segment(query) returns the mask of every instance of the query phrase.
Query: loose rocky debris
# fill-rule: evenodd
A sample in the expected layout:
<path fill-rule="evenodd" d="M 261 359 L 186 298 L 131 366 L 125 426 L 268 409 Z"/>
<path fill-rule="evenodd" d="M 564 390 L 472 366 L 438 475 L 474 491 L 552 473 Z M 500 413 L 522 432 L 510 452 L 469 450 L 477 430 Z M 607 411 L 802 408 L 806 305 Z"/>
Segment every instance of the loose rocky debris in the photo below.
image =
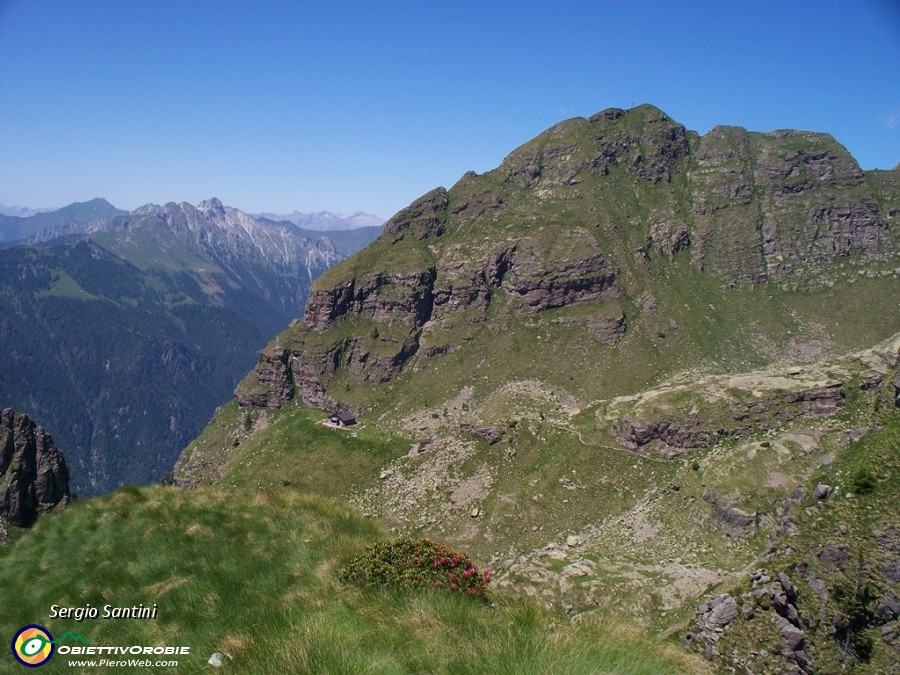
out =
<path fill-rule="evenodd" d="M 568 490 L 574 491 L 580 489 L 584 489 L 584 485 L 578 481 L 574 481 L 567 476 L 563 476 L 557 481 L 561 486 Z"/>
<path fill-rule="evenodd" d="M 736 621 L 751 620 L 758 614 L 772 613 L 769 633 L 777 632 L 780 644 L 779 655 L 784 667 L 778 672 L 811 674 L 815 672 L 811 658 L 803 649 L 807 638 L 803 629 L 807 619 L 802 616 L 796 605 L 799 597 L 799 591 L 787 574 L 782 571 L 775 577 L 765 569 L 756 569 L 749 577 L 752 590 L 736 598 L 728 594 L 721 594 L 704 602 L 698 607 L 693 629 L 686 634 L 684 644 L 700 649 L 709 660 L 718 661 L 720 656 L 734 656 L 720 654 L 719 644 L 730 625 Z M 748 672 L 757 672 L 752 662 L 769 658 L 769 650 L 761 646 L 748 650 L 748 656 L 733 660 L 735 666 L 742 666 Z"/>
<path fill-rule="evenodd" d="M 421 440 L 411 446 L 407 456 L 414 457 L 420 454 L 434 449 L 438 444 L 447 440 L 448 439 L 439 439 L 428 438 Z"/>
<path fill-rule="evenodd" d="M 570 534 L 515 558 L 497 562 L 496 587 L 513 589 L 539 599 L 550 609 L 558 608 L 570 614 L 589 611 L 597 607 L 616 606 L 625 609 L 624 598 L 628 597 L 627 610 L 637 622 L 643 622 L 653 614 L 656 602 L 663 611 L 674 610 L 725 578 L 723 572 L 674 559 L 653 564 L 638 564 L 633 561 L 607 555 L 608 551 L 598 543 L 599 529 L 593 525 L 576 534 Z"/>
<path fill-rule="evenodd" d="M 489 494 L 494 482 L 494 471 L 486 462 L 476 466 L 474 471 L 463 471 L 459 466 L 475 454 L 475 445 L 470 441 L 466 442 L 450 437 L 423 440 L 415 445 L 408 455 L 380 472 L 378 485 L 348 497 L 364 514 L 386 518 L 402 531 L 411 532 L 426 526 L 439 532 L 462 514 L 477 520 L 485 514 L 479 503 Z"/>
<path fill-rule="evenodd" d="M 460 431 L 469 434 L 474 437 L 483 439 L 487 441 L 489 445 L 497 444 L 505 435 L 505 430 L 495 426 L 478 427 L 474 428 L 470 425 L 463 424 L 459 428 Z"/>

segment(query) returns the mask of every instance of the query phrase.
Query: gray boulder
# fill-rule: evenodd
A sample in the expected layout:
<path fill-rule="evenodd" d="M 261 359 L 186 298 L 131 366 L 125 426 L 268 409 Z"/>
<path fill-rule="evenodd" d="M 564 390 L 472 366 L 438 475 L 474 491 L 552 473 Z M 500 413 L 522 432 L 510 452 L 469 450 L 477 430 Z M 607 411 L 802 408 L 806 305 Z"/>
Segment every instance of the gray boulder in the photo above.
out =
<path fill-rule="evenodd" d="M 831 492 L 831 486 L 824 484 L 817 485 L 812 494 L 813 499 L 819 501 L 827 499 Z"/>
<path fill-rule="evenodd" d="M 738 616 L 738 608 L 735 599 L 729 596 L 713 609 L 709 618 L 710 623 L 716 626 L 725 626 Z"/>

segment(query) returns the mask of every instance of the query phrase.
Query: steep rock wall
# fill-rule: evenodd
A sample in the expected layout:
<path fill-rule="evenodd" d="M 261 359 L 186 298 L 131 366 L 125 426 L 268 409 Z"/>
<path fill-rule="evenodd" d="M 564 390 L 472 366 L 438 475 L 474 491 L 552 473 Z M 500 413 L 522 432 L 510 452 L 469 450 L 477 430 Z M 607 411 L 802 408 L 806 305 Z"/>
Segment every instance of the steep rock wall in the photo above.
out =
<path fill-rule="evenodd" d="M 39 515 L 66 505 L 70 499 L 68 470 L 62 454 L 54 444 L 50 435 L 26 416 L 10 409 L 5 409 L 0 414 L 0 519 L 19 526 L 30 526 Z"/>

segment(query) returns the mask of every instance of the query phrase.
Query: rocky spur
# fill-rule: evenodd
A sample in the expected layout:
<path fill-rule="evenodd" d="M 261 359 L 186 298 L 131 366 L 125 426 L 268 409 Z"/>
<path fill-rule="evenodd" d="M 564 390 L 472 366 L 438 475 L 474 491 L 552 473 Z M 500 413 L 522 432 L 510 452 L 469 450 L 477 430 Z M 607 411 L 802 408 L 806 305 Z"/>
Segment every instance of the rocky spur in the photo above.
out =
<path fill-rule="evenodd" d="M 50 610 L 49 618 L 63 618 L 73 619 L 78 622 L 88 619 L 156 619 L 158 615 L 158 607 L 155 603 L 151 606 L 139 605 L 128 607 L 118 607 L 107 604 L 101 608 L 93 607 L 88 603 L 83 607 L 61 607 L 57 605 L 53 605 Z"/>

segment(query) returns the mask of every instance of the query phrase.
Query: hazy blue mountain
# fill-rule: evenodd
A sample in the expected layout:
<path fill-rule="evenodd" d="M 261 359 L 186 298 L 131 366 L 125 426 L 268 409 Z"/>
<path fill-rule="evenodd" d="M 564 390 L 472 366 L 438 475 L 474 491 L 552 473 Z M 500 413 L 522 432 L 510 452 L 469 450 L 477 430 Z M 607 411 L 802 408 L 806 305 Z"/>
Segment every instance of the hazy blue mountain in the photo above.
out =
<path fill-rule="evenodd" d="M 28 217 L 40 213 L 56 210 L 52 208 L 33 208 L 25 206 L 8 206 L 0 203 L 0 215 L 23 217 Z"/>
<path fill-rule="evenodd" d="M 57 210 L 34 213 L 30 215 L 14 215 L 0 214 L 0 246 L 7 246 L 26 239 L 48 228 L 59 227 L 74 223 L 84 223 L 96 220 L 109 218 L 128 213 L 115 207 L 103 198 L 96 198 L 86 202 L 76 202 Z"/>
<path fill-rule="evenodd" d="M 320 231 L 350 230 L 366 227 L 381 226 L 385 223 L 385 219 L 378 216 L 360 211 L 350 214 L 337 214 L 327 211 L 320 211 L 316 213 L 303 213 L 296 210 L 290 214 L 281 215 L 272 213 L 254 214 L 258 217 L 274 221 L 285 221 L 293 223 L 302 229 Z"/>

